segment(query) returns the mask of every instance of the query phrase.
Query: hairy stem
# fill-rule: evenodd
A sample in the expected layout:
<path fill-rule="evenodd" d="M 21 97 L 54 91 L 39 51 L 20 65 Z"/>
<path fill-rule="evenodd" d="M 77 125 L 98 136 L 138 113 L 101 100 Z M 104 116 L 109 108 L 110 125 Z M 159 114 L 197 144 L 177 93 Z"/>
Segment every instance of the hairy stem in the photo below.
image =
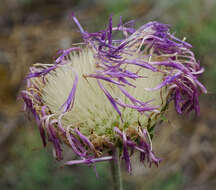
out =
<path fill-rule="evenodd" d="M 117 149 L 114 154 L 114 156 L 113 154 L 114 159 L 110 161 L 111 174 L 113 183 L 113 190 L 123 190 L 122 180 L 121 175 L 120 158 L 119 150 Z"/>

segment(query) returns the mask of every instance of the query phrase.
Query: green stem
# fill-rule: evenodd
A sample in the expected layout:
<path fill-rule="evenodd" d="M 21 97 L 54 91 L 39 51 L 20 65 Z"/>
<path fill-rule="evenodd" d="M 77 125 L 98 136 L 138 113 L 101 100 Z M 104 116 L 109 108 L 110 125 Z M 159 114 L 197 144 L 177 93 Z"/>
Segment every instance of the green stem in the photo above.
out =
<path fill-rule="evenodd" d="M 113 155 L 114 159 L 110 161 L 111 170 L 111 174 L 113 183 L 113 190 L 123 190 L 123 188 L 121 174 L 120 160 L 119 157 L 120 157 L 119 150 L 116 150 L 115 154 Z"/>

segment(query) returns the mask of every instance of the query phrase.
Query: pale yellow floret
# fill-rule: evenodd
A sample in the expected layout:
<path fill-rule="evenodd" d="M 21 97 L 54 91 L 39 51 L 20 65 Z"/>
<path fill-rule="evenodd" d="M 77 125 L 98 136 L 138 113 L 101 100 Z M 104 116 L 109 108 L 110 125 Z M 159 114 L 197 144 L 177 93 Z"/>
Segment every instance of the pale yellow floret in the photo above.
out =
<path fill-rule="evenodd" d="M 42 99 L 45 105 L 47 105 L 51 112 L 56 114 L 56 117 L 60 116 L 62 112 L 61 107 L 66 101 L 74 83 L 75 71 L 78 75 L 78 83 L 76 91 L 74 107 L 70 111 L 64 114 L 61 121 L 66 130 L 69 125 L 75 128 L 75 127 L 79 127 L 82 132 L 87 135 L 93 130 L 96 134 L 101 135 L 113 128 L 114 124 L 118 124 L 121 129 L 125 124 L 132 125 L 137 125 L 138 121 L 143 125 L 146 125 L 148 119 L 148 115 L 152 112 L 146 112 L 146 114 L 142 114 L 130 108 L 123 108 L 119 107 L 122 114 L 123 123 L 118 114 L 112 106 L 102 90 L 98 85 L 97 80 L 93 78 L 86 78 L 85 76 L 96 72 L 96 63 L 97 61 L 92 50 L 86 48 L 80 52 L 71 54 L 67 64 L 61 66 L 47 74 L 47 81 L 42 91 Z M 134 72 L 139 71 L 139 74 L 145 77 L 129 81 L 137 87 L 135 88 L 129 86 L 123 87 L 126 90 L 134 97 L 139 100 L 144 102 L 154 99 L 149 105 L 157 106 L 161 106 L 162 102 L 161 95 L 161 90 L 151 91 L 144 90 L 147 88 L 153 88 L 162 82 L 163 74 L 138 67 L 138 66 L 131 65 L 127 67 L 127 69 Z M 128 104 L 132 104 L 120 91 L 117 86 L 105 81 L 101 81 L 101 82 L 114 98 L 118 98 Z M 165 98 L 165 92 L 163 92 L 164 96 Z"/>

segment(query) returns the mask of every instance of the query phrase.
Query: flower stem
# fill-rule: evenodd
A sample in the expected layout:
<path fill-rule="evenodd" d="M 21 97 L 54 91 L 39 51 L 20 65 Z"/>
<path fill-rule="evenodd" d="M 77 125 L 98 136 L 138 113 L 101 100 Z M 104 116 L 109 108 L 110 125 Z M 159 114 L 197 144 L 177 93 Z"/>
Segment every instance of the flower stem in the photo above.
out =
<path fill-rule="evenodd" d="M 113 154 L 114 159 L 110 161 L 111 174 L 113 183 L 113 190 L 123 190 L 122 180 L 121 175 L 120 158 L 118 157 L 120 157 L 119 150 L 117 149 L 114 154 L 114 156 Z"/>

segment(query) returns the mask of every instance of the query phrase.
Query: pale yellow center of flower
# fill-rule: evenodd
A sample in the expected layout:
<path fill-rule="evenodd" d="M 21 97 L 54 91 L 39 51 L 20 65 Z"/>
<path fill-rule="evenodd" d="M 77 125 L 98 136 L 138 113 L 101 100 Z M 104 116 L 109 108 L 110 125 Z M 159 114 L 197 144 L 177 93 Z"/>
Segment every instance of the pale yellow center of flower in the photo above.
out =
<path fill-rule="evenodd" d="M 47 74 L 47 82 L 42 91 L 42 99 L 45 105 L 47 105 L 51 112 L 56 114 L 56 118 L 61 115 L 62 112 L 61 107 L 67 99 L 73 86 L 76 71 L 78 78 L 78 83 L 75 96 L 75 100 L 73 108 L 62 117 L 62 123 L 65 128 L 69 126 L 73 128 L 78 127 L 84 134 L 88 135 L 92 130 L 96 132 L 96 134 L 101 135 L 111 130 L 114 125 L 118 125 L 118 127 L 122 127 L 126 125 L 137 125 L 138 121 L 141 125 L 146 125 L 148 119 L 148 115 L 152 112 L 146 112 L 146 114 L 142 114 L 135 110 L 130 108 L 123 108 L 119 106 L 122 115 L 123 123 L 119 116 L 99 86 L 96 79 L 83 77 L 86 75 L 94 73 L 97 70 L 96 65 L 97 61 L 92 50 L 90 49 L 85 49 L 78 53 L 71 54 L 67 64 L 61 66 Z M 161 92 L 163 97 L 165 97 L 165 92 L 160 90 L 150 91 L 145 90 L 145 88 L 153 88 L 162 82 L 163 74 L 133 65 L 131 65 L 124 68 L 132 72 L 138 72 L 138 74 L 143 76 L 143 78 L 139 78 L 135 80 L 128 80 L 137 87 L 135 88 L 127 85 L 123 87 L 130 95 L 139 100 L 145 102 L 150 100 L 154 100 L 149 105 L 162 107 L 162 103 Z M 105 81 L 100 80 L 103 85 L 114 98 L 119 98 L 125 103 L 132 104 L 119 89 L 118 86 Z"/>

